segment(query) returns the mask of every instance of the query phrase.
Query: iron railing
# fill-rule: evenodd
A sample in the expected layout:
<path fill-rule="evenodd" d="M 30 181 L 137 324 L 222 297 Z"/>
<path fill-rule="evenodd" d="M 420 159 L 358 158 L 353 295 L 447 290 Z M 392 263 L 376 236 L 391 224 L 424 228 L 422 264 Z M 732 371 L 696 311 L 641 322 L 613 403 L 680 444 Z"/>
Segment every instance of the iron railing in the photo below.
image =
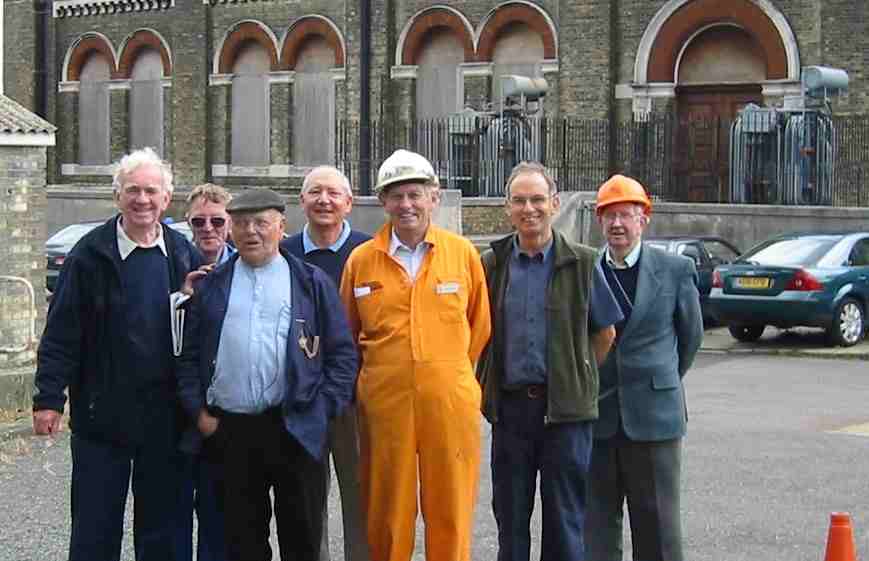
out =
<path fill-rule="evenodd" d="M 818 144 L 772 146 L 766 138 L 763 149 L 745 148 L 751 142 L 731 143 L 735 121 L 722 117 L 684 120 L 669 114 L 648 116 L 645 120 L 618 122 L 573 118 L 531 118 L 484 116 L 407 121 L 382 119 L 371 124 L 371 185 L 375 185 L 377 168 L 395 149 L 404 148 L 420 152 L 432 162 L 444 187 L 462 190 L 463 196 L 502 197 L 505 180 L 514 164 L 524 159 L 540 161 L 549 168 L 564 191 L 594 190 L 613 173 L 623 173 L 636 178 L 644 184 L 652 196 L 664 201 L 775 204 L 809 204 L 869 207 L 869 115 L 839 116 L 828 119 L 830 137 L 825 140 L 836 150 L 824 152 L 829 162 L 817 155 Z M 359 121 L 343 120 L 336 123 L 336 164 L 358 185 L 359 163 Z M 796 118 L 787 132 L 782 124 L 782 138 L 804 139 L 824 128 L 815 126 L 797 134 L 792 131 Z M 732 184 L 738 179 L 743 190 Z M 812 170 L 811 165 L 827 166 Z"/>

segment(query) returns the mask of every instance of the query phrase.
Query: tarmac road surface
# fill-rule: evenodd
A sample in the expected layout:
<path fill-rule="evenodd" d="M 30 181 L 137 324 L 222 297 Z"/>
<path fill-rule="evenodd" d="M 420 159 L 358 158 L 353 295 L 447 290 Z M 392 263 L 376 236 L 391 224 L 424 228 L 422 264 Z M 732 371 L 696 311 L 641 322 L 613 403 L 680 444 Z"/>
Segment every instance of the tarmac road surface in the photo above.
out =
<path fill-rule="evenodd" d="M 830 511 L 844 510 L 852 513 L 859 559 L 869 555 L 869 364 L 863 360 L 723 352 L 701 354 L 686 380 L 689 411 L 689 433 L 684 442 L 683 471 L 683 529 L 687 561 L 816 561 L 823 558 Z M 69 527 L 69 441 L 66 432 L 54 439 L 31 437 L 20 424 L 0 427 L 0 561 L 65 561 Z M 485 423 L 482 470 L 473 546 L 473 560 L 495 560 L 497 539 L 492 514 L 488 454 L 490 434 Z M 340 561 L 342 537 L 337 484 L 333 482 L 330 504 L 330 543 L 334 561 Z M 539 514 L 534 515 L 532 559 L 539 559 Z M 133 560 L 129 524 L 122 559 Z M 420 522 L 415 560 L 424 558 Z"/>

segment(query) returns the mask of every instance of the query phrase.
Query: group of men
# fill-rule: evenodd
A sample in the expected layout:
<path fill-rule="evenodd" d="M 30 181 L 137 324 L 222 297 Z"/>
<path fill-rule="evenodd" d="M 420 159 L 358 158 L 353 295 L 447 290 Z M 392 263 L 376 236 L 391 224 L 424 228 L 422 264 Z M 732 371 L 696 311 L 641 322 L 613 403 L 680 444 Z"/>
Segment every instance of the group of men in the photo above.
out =
<path fill-rule="evenodd" d="M 492 426 L 491 466 L 499 561 L 529 560 L 530 524 L 539 473 L 543 521 L 541 557 L 544 561 L 621 561 L 623 504 L 629 511 L 635 561 L 683 560 L 679 504 L 680 445 L 687 420 L 682 382 L 703 337 L 693 262 L 641 245 L 642 232 L 650 220 L 651 202 L 640 183 L 618 174 L 600 187 L 596 209 L 607 245 L 601 253 L 569 240 L 551 226 L 560 204 L 556 183 L 542 164 L 522 162 L 507 180 L 505 210 L 515 230 L 480 254 L 467 239 L 433 224 L 441 189 L 431 164 L 419 154 L 400 149 L 381 164 L 375 190 L 388 220 L 372 237 L 349 227 L 353 193 L 348 179 L 335 167 L 317 167 L 305 177 L 299 200 L 308 224 L 292 237 L 285 236 L 284 199 L 273 191 L 253 188 L 233 197 L 221 187 L 205 183 L 189 193 L 187 219 L 194 233 L 194 244 L 160 222 L 173 191 L 171 168 L 148 148 L 123 157 L 113 180 L 119 214 L 84 237 L 70 253 L 59 278 L 40 345 L 33 419 L 37 434 L 58 432 L 68 390 L 72 457 L 70 561 L 119 560 L 129 482 L 134 493 L 134 548 L 137 561 L 192 560 L 193 511 L 198 519 L 197 560 L 271 561 L 270 526 L 273 516 L 282 560 L 329 560 L 327 510 L 330 452 L 338 475 L 344 524 L 344 559 L 356 561 L 409 561 L 413 554 L 417 513 L 423 511 L 426 559 L 469 561 L 480 464 L 480 410 Z M 181 313 L 184 330 L 169 327 Z"/>

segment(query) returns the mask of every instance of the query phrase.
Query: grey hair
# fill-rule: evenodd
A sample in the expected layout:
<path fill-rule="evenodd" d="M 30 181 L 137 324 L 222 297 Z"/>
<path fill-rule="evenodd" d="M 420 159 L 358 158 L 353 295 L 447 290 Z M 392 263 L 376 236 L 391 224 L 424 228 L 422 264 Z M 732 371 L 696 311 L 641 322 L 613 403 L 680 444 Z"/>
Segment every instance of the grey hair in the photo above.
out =
<path fill-rule="evenodd" d="M 549 188 L 549 195 L 554 197 L 557 193 L 557 185 L 555 180 L 545 166 L 538 162 L 530 161 L 522 161 L 515 166 L 506 182 L 505 191 L 505 195 L 509 198 L 511 185 L 518 176 L 524 174 L 537 174 L 544 178 Z"/>
<path fill-rule="evenodd" d="M 201 198 L 212 203 L 226 205 L 231 201 L 232 196 L 224 187 L 210 183 L 205 183 L 195 187 L 189 194 L 187 198 L 188 207 L 197 199 Z"/>
<path fill-rule="evenodd" d="M 113 176 L 113 180 L 112 184 L 115 191 L 119 192 L 125 177 L 133 172 L 138 168 L 144 165 L 153 165 L 159 169 L 163 178 L 163 186 L 171 195 L 174 191 L 173 176 L 170 165 L 166 162 L 150 147 L 146 147 L 134 151 L 122 157 Z"/>
<path fill-rule="evenodd" d="M 302 185 L 301 194 L 305 194 L 311 187 L 311 181 L 310 179 L 315 173 L 327 171 L 333 173 L 338 176 L 343 188 L 345 189 L 346 193 L 349 197 L 353 196 L 352 188 L 349 180 L 345 174 L 336 167 L 329 165 L 321 165 L 312 169 L 305 177 Z"/>

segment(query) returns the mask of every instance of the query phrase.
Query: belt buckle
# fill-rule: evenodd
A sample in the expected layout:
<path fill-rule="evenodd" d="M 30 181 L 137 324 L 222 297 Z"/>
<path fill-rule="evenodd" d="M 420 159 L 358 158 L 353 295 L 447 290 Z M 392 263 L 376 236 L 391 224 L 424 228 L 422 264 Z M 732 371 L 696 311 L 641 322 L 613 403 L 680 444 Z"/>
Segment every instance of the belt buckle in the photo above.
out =
<path fill-rule="evenodd" d="M 526 387 L 526 393 L 529 399 L 537 399 L 543 396 L 545 389 L 545 387 L 541 385 L 530 385 Z"/>

